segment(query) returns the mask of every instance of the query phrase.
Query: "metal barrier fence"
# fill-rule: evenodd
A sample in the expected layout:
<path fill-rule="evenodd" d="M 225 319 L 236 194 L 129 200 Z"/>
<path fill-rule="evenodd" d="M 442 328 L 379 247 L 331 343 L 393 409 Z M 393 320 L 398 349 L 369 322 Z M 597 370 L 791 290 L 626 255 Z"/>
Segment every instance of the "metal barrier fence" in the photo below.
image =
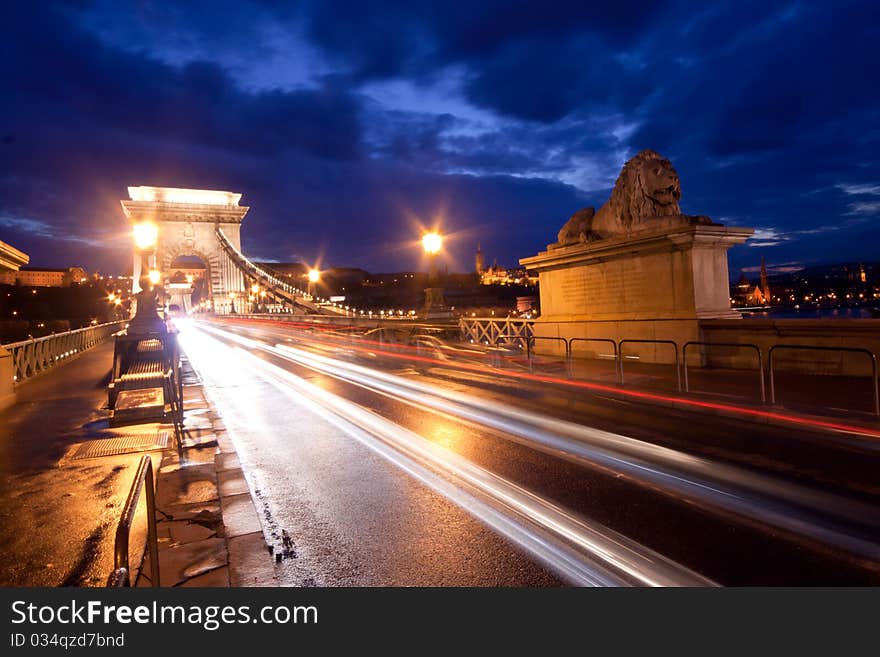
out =
<path fill-rule="evenodd" d="M 124 327 L 129 320 L 118 321 L 97 325 L 42 337 L 1 345 L 12 354 L 14 381 L 18 384 L 49 369 L 58 363 L 72 356 L 82 352 L 98 344 Z"/>
<path fill-rule="evenodd" d="M 681 357 L 684 362 L 682 366 L 679 356 L 679 344 L 671 340 L 648 340 L 626 339 L 618 341 L 610 338 L 574 338 L 567 340 L 568 373 L 573 377 L 573 345 L 577 342 L 599 342 L 611 344 L 616 367 L 617 383 L 625 384 L 622 347 L 628 343 L 644 343 L 667 344 L 673 347 L 676 384 L 679 391 L 690 392 L 690 384 L 688 376 L 687 347 L 698 346 L 753 349 L 757 355 L 758 365 L 758 386 L 761 402 L 767 403 L 765 364 L 764 352 L 758 345 L 751 343 L 721 343 L 702 341 L 688 341 L 681 346 Z M 532 320 L 520 320 L 485 318 L 461 318 L 460 331 L 463 339 L 495 346 L 502 340 L 509 340 L 516 337 L 526 337 L 530 371 L 532 354 L 531 346 L 536 338 L 541 340 L 543 336 L 533 336 Z M 873 414 L 880 418 L 880 383 L 878 379 L 877 356 L 871 349 L 855 347 L 839 347 L 790 344 L 775 344 L 767 350 L 766 369 L 769 373 L 770 389 L 770 404 L 776 404 L 775 375 L 773 356 L 775 351 L 783 349 L 861 353 L 870 358 L 872 370 L 871 381 L 873 392 Z M 502 330 L 502 326 L 517 326 L 514 334 L 507 330 Z M 682 369 L 685 383 L 682 388 Z M 565 338 L 549 338 L 559 340 Z"/>
<path fill-rule="evenodd" d="M 502 337 L 507 338 L 514 336 L 521 339 L 531 338 L 533 320 L 505 318 L 460 318 L 459 323 L 460 332 L 464 340 L 472 342 L 490 345 L 495 345 L 498 339 Z"/>
<path fill-rule="evenodd" d="M 688 346 L 694 345 L 705 346 L 740 348 L 751 348 L 756 351 L 758 362 L 758 369 L 760 385 L 760 398 L 762 403 L 766 403 L 766 397 L 764 373 L 763 358 L 760 348 L 756 344 L 748 343 L 720 343 L 700 341 L 687 341 L 682 348 L 683 371 L 684 377 L 684 392 L 690 392 L 688 376 L 687 351 Z"/>
<path fill-rule="evenodd" d="M 574 344 L 577 342 L 592 342 L 607 343 L 611 344 L 614 364 L 615 368 L 615 378 L 618 384 L 622 384 L 622 374 L 620 368 L 620 361 L 618 353 L 618 346 L 615 340 L 608 338 L 580 338 L 577 337 L 569 339 L 569 357 L 570 361 L 573 361 L 573 356 Z"/>
<path fill-rule="evenodd" d="M 680 370 L 679 351 L 678 345 L 675 341 L 669 340 L 635 339 L 626 339 L 618 341 L 618 355 L 620 382 L 621 384 L 625 383 L 623 365 L 624 358 L 622 353 L 624 344 L 633 343 L 666 344 L 673 346 L 674 356 L 674 369 L 676 381 L 676 386 L 678 391 L 682 391 Z"/>
<path fill-rule="evenodd" d="M 114 550 L 114 569 L 107 581 L 107 587 L 132 587 L 129 559 L 129 543 L 130 533 L 142 489 L 146 490 L 146 507 L 148 534 L 147 538 L 151 565 L 150 575 L 153 587 L 160 587 L 157 533 L 155 513 L 155 495 L 152 462 L 150 455 L 143 455 L 124 506 L 116 532 Z"/>
<path fill-rule="evenodd" d="M 563 356 L 565 361 L 566 372 L 569 376 L 571 372 L 571 363 L 569 342 L 566 338 L 551 336 L 538 336 L 530 335 L 525 341 L 529 370 L 531 373 L 533 371 L 532 352 L 533 345 L 535 341 L 540 340 L 551 341 L 556 343 L 561 342 L 564 348 L 564 352 Z"/>
<path fill-rule="evenodd" d="M 808 350 L 816 350 L 838 352 L 860 353 L 865 354 L 870 357 L 872 366 L 873 402 L 873 411 L 874 415 L 880 417 L 880 389 L 878 389 L 878 375 L 876 355 L 871 351 L 864 348 L 850 347 L 833 347 L 805 345 L 785 344 L 777 344 L 770 347 L 768 354 L 768 363 L 771 398 L 772 405 L 776 403 L 773 357 L 774 351 L 781 349 Z"/>
<path fill-rule="evenodd" d="M 610 344 L 616 365 L 615 374 L 618 384 L 625 385 L 623 346 L 634 343 L 669 345 L 673 348 L 675 384 L 678 392 L 691 392 L 687 364 L 687 351 L 689 347 L 696 346 L 755 349 L 758 361 L 758 388 L 762 404 L 767 402 L 765 379 L 765 361 L 770 375 L 770 403 L 776 404 L 773 358 L 773 351 L 780 349 L 796 349 L 863 353 L 872 359 L 873 414 L 880 418 L 880 384 L 878 380 L 877 357 L 871 350 L 864 348 L 834 347 L 788 344 L 772 345 L 767 352 L 768 358 L 764 359 L 764 353 L 758 345 L 750 343 L 726 343 L 702 341 L 689 341 L 680 346 L 673 340 L 625 339 L 619 341 L 609 338 L 565 338 L 553 336 L 533 336 L 533 320 L 506 318 L 461 318 L 458 325 L 460 337 L 464 341 L 500 348 L 515 342 L 526 351 L 530 372 L 533 368 L 533 346 L 537 340 L 549 340 L 564 343 L 568 377 L 574 377 L 573 358 L 573 345 L 578 342 L 597 342 Z M 492 366 L 504 366 L 504 351 L 490 353 Z M 685 380 L 682 386 L 682 374 Z"/>

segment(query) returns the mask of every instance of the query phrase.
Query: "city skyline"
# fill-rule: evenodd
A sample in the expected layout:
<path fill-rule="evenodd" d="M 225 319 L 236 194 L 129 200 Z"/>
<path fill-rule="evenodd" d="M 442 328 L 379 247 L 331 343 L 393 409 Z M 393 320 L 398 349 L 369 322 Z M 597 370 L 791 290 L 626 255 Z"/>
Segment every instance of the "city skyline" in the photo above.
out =
<path fill-rule="evenodd" d="M 19 8 L 7 24 L 5 68 L 13 99 L 3 107 L 2 237 L 31 254 L 34 266 L 77 264 L 110 272 L 124 267 L 129 237 L 118 203 L 128 185 L 168 185 L 235 190 L 252 209 L 242 228 L 244 247 L 255 259 L 319 261 L 381 272 L 423 268 L 421 249 L 412 247 L 421 228 L 443 223 L 451 269 L 467 270 L 475 243 L 495 244 L 499 262 L 511 263 L 545 248 L 568 217 L 583 206 L 603 204 L 624 160 L 642 148 L 654 148 L 672 160 L 682 179 L 682 210 L 727 224 L 756 227 L 755 237 L 730 252 L 731 275 L 765 256 L 770 267 L 873 259 L 877 254 L 880 187 L 876 174 L 878 92 L 870 48 L 878 10 L 868 3 L 822 6 L 722 3 L 697 10 L 684 3 L 652 8 L 623 3 L 607 9 L 557 3 L 549 10 L 527 2 L 501 14 L 491 2 L 475 7 L 467 26 L 446 15 L 441 5 L 369 7 L 339 22 L 333 2 L 283 9 L 257 4 L 220 5 L 210 18 L 186 3 L 163 9 L 95 2 L 62 4 L 40 11 Z"/>

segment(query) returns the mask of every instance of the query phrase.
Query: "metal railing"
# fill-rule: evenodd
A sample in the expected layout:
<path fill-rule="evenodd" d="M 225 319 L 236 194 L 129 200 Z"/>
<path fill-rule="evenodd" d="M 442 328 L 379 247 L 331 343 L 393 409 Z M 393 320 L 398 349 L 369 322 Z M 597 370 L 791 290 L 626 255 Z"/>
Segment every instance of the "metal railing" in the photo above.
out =
<path fill-rule="evenodd" d="M 509 338 L 509 336 L 515 336 L 521 339 L 530 338 L 532 334 L 532 328 L 533 320 L 510 318 L 460 318 L 459 323 L 459 329 L 463 339 L 472 342 L 486 344 L 492 346 L 496 345 L 499 338 Z"/>
<path fill-rule="evenodd" d="M 774 374 L 773 360 L 774 351 L 781 349 L 806 350 L 857 353 L 865 354 L 870 358 L 872 367 L 873 401 L 873 411 L 874 415 L 880 417 L 880 388 L 878 388 L 878 375 L 876 355 L 868 349 L 855 347 L 840 347 L 805 345 L 784 344 L 776 344 L 769 349 L 768 356 L 768 363 L 771 399 L 772 404 L 776 404 L 776 396 Z"/>
<path fill-rule="evenodd" d="M 244 275 L 265 282 L 275 296 L 282 297 L 288 303 L 295 306 L 299 306 L 320 314 L 320 308 L 312 302 L 312 297 L 305 291 L 283 280 L 280 273 L 272 271 L 267 268 L 258 266 L 237 249 L 218 226 L 215 231 L 220 242 L 233 264 L 241 270 Z"/>
<path fill-rule="evenodd" d="M 761 351 L 758 345 L 750 343 L 723 343 L 700 341 L 688 341 L 683 345 L 682 350 L 683 371 L 684 379 L 684 392 L 690 392 L 688 374 L 687 351 L 688 346 L 696 345 L 703 346 L 719 347 L 742 348 L 747 348 L 754 349 L 757 355 L 760 387 L 760 398 L 762 403 L 766 403 L 766 396 L 763 359 Z"/>
<path fill-rule="evenodd" d="M 656 344 L 667 344 L 673 346 L 674 358 L 674 369 L 676 381 L 676 386 L 679 393 L 682 389 L 680 371 L 679 350 L 678 345 L 675 341 L 669 340 L 633 339 L 626 339 L 618 341 L 618 355 L 620 383 L 624 385 L 623 348 L 624 344 L 633 343 Z"/>
<path fill-rule="evenodd" d="M 1 346 L 12 354 L 14 382 L 19 384 L 28 379 L 47 370 L 62 361 L 95 346 L 123 328 L 129 320 L 117 321 L 7 344 Z"/>
<path fill-rule="evenodd" d="M 573 361 L 574 345 L 577 342 L 595 342 L 612 344 L 612 353 L 615 370 L 615 378 L 618 383 L 622 384 L 622 374 L 620 368 L 620 360 L 618 352 L 618 346 L 615 340 L 608 338 L 580 338 L 577 337 L 569 339 L 569 360 Z M 573 362 L 569 365 L 573 373 Z"/>
<path fill-rule="evenodd" d="M 184 409 L 183 386 L 180 363 L 180 349 L 176 334 L 174 336 L 170 355 L 169 376 L 164 378 L 164 395 L 169 401 L 172 423 L 174 431 L 176 445 L 178 449 L 182 449 L 183 445 L 184 424 Z"/>
<path fill-rule="evenodd" d="M 697 346 L 749 349 L 756 351 L 758 362 L 758 389 L 762 403 L 767 404 L 766 377 L 765 367 L 769 370 L 771 403 L 776 404 L 773 358 L 773 352 L 778 349 L 805 349 L 861 353 L 870 357 L 872 362 L 873 414 L 880 418 L 880 385 L 875 353 L 868 349 L 855 347 L 827 347 L 807 345 L 778 344 L 770 347 L 766 353 L 760 346 L 752 343 L 725 343 L 705 341 L 687 341 L 681 345 L 673 340 L 630 339 L 616 340 L 609 338 L 566 338 L 551 336 L 533 336 L 534 320 L 511 318 L 464 317 L 459 319 L 458 328 L 461 339 L 466 342 L 485 344 L 500 349 L 489 354 L 492 366 L 503 367 L 506 357 L 502 348 L 517 343 L 527 354 L 529 370 L 533 370 L 533 347 L 536 340 L 551 340 L 564 343 L 568 375 L 574 378 L 574 345 L 578 342 L 593 342 L 611 344 L 617 384 L 625 385 L 623 347 L 627 344 L 644 344 L 669 345 L 673 351 L 673 364 L 676 390 L 682 392 L 691 393 L 687 359 L 688 347 Z"/>
<path fill-rule="evenodd" d="M 538 340 L 551 341 L 557 343 L 562 342 L 564 348 L 563 355 L 565 363 L 566 372 L 570 373 L 570 352 L 569 343 L 566 338 L 554 336 L 540 336 L 530 335 L 525 341 L 529 370 L 531 372 L 533 371 L 532 352 L 533 343 Z"/>
<path fill-rule="evenodd" d="M 156 525 L 155 494 L 152 463 L 150 455 L 143 455 L 123 509 L 116 531 L 114 549 L 114 569 L 107 581 L 107 587 L 132 587 L 129 559 L 129 539 L 142 488 L 146 490 L 147 538 L 151 566 L 150 575 L 153 587 L 160 587 L 157 530 Z"/>

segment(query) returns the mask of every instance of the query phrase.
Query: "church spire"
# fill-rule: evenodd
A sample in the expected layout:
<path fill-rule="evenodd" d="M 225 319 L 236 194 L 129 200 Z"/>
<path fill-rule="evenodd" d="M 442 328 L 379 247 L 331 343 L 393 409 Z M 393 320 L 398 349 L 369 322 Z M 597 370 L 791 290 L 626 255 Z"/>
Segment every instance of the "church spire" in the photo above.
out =
<path fill-rule="evenodd" d="M 766 304 L 770 305 L 770 291 L 764 255 L 761 255 L 761 262 L 760 287 Z"/>

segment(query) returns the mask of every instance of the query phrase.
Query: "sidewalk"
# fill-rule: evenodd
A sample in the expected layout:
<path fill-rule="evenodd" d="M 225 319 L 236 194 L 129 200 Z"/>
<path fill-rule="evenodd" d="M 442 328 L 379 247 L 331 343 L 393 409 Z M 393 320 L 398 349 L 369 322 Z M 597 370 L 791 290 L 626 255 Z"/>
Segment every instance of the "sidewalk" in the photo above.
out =
<path fill-rule="evenodd" d="M 251 496 L 233 445 L 227 436 L 221 420 L 207 402 L 201 383 L 183 355 L 184 402 L 184 435 L 181 448 L 165 450 L 159 470 L 157 488 L 157 527 L 161 586 L 209 587 L 272 586 L 276 583 L 271 559 Z M 151 586 L 149 557 L 136 585 Z"/>
<path fill-rule="evenodd" d="M 149 454 L 157 471 L 157 505 L 161 582 L 163 586 L 218 586 L 271 585 L 274 581 L 271 561 L 251 498 L 232 445 L 206 401 L 201 386 L 191 371 L 185 372 L 185 437 L 179 450 L 175 444 L 173 426 L 153 423 L 110 428 L 107 419 L 107 386 L 114 341 L 109 340 L 17 388 L 15 401 L 0 413 L 0 575 L 0 586 L 104 586 L 113 568 L 114 539 L 120 514 L 142 454 Z M 146 527 L 143 497 L 131 537 L 131 565 L 136 570 L 145 541 Z M 137 585 L 149 585 L 149 558 Z"/>
<path fill-rule="evenodd" d="M 103 586 L 113 566 L 113 539 L 117 520 L 141 454 L 145 451 L 158 463 L 161 446 L 137 452 L 115 453 L 109 441 L 126 435 L 134 443 L 149 447 L 161 438 L 158 425 L 110 430 L 104 408 L 107 398 L 106 385 L 114 349 L 111 339 L 16 388 L 16 400 L 0 414 L 0 555 L 0 584 L 7 586 Z M 96 453 L 108 454 L 97 458 L 87 458 Z"/>

